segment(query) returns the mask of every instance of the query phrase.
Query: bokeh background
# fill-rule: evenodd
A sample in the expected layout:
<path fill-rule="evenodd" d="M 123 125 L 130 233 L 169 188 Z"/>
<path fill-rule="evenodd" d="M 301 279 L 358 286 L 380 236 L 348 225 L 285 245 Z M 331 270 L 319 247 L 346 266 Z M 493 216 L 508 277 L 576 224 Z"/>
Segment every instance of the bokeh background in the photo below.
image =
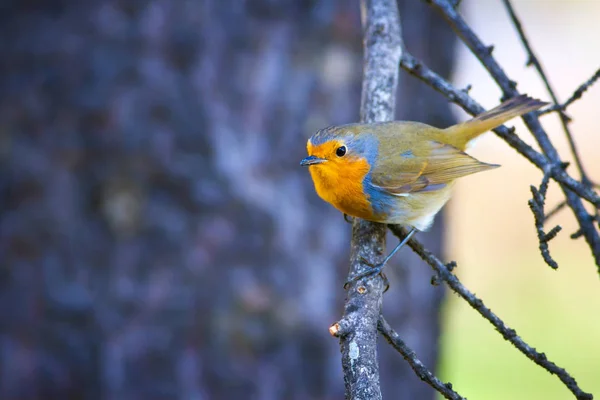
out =
<path fill-rule="evenodd" d="M 357 121 L 360 92 L 362 50 L 358 2 L 294 0 L 86 0 L 11 0 L 0 4 L 0 286 L 0 399 L 335 399 L 344 397 L 338 343 L 328 335 L 327 327 L 341 315 L 351 228 L 337 212 L 316 197 L 307 172 L 298 166 L 309 134 L 324 126 Z M 504 167 L 464 179 L 432 230 L 419 236 L 435 253 L 457 261 L 459 277 L 528 342 L 575 376 L 583 389 L 600 396 L 600 279 L 584 241 L 568 239 L 577 226 L 567 209 L 551 220 L 565 228 L 549 246 L 561 268 L 555 272 L 542 262 L 528 205 L 530 183 L 538 185 L 542 174 L 491 133 L 483 137 L 470 152 L 481 159 Z M 511 347 L 474 311 L 441 287 L 430 286 L 431 270 L 406 250 L 387 267 L 392 286 L 384 300 L 385 316 L 421 358 L 466 397 L 478 399 L 569 399 L 569 394 L 562 384 Z M 562 101 L 600 66 L 599 1 L 515 0 L 516 9 Z M 472 85 L 471 94 L 486 107 L 494 107 L 502 96 L 483 68 L 437 16 L 419 1 L 400 0 L 404 37 L 408 50 L 460 87 Z M 535 71 L 525 67 L 526 57 L 500 1 L 462 0 L 461 11 L 486 43 L 495 44 L 494 54 L 523 92 L 548 100 Z M 401 73 L 397 116 L 447 126 L 467 116 L 408 75 Z M 575 136 L 589 175 L 600 181 L 599 138 L 595 122 L 600 96 L 598 85 L 570 108 Z M 380 352 L 384 398 L 424 399 L 437 397 L 382 340 Z M 544 116 L 544 125 L 565 159 L 571 158 L 556 116 Z M 552 185 L 547 205 L 561 202 L 560 191 Z M 535 142 L 517 121 L 517 133 L 530 144 Z"/>

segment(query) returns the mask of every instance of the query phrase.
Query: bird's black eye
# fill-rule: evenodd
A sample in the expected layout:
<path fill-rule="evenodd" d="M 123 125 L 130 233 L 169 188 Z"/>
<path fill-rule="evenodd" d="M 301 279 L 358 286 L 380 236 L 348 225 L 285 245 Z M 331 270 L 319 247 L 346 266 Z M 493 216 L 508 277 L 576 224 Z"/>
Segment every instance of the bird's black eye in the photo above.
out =
<path fill-rule="evenodd" d="M 339 157 L 343 157 L 346 153 L 346 148 L 345 146 L 341 146 L 336 149 L 336 155 Z"/>

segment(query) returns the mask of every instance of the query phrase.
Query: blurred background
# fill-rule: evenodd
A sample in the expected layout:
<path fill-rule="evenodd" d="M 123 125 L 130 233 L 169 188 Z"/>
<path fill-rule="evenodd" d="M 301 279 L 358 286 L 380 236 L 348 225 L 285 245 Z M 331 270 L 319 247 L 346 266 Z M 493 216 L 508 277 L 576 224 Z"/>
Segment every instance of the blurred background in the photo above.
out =
<path fill-rule="evenodd" d="M 357 121 L 363 52 L 358 1 L 236 0 L 6 0 L 0 6 L 0 168 L 0 399 L 338 399 L 344 396 L 338 345 L 326 329 L 341 315 L 351 229 L 339 213 L 316 197 L 307 171 L 298 166 L 310 134 L 324 126 Z M 530 184 L 539 185 L 541 173 L 494 135 L 488 134 L 469 152 L 484 161 L 502 164 L 503 168 L 465 178 L 431 231 L 418 235 L 435 254 L 457 261 L 459 278 L 527 341 L 574 376 L 583 389 L 600 396 L 600 279 L 585 241 L 568 239 L 577 227 L 569 209 L 551 219 L 565 228 L 549 246 L 561 268 L 553 272 L 540 258 L 532 216 L 527 205 Z M 430 283 L 432 272 L 407 249 L 386 268 L 392 287 L 383 300 L 386 318 L 425 363 L 466 397 L 477 399 L 563 399 L 571 396 L 558 379 L 538 367 L 501 338 L 487 322 L 461 300 Z M 516 0 L 515 8 L 562 101 L 600 66 L 600 1 Z M 502 96 L 482 67 L 439 18 L 419 1 L 399 0 L 404 38 L 409 51 L 461 88 L 472 84 L 471 95 L 487 108 L 494 107 Z M 522 92 L 549 100 L 534 70 L 524 66 L 527 58 L 500 1 L 463 0 L 460 10 L 486 44 L 495 44 L 494 54 Z M 397 118 L 423 121 L 442 127 L 467 118 L 461 110 L 401 71 Z M 595 120 L 600 102 L 600 86 L 595 86 L 569 109 L 575 136 L 589 176 L 600 182 L 599 141 Z M 401 357 L 382 341 L 380 352 L 383 398 L 434 399 L 436 394 L 416 378 Z M 565 160 L 572 159 L 556 116 L 548 115 L 542 121 Z M 546 206 L 551 207 L 563 199 L 553 183 Z M 517 133 L 530 144 L 534 141 L 518 120 Z"/>

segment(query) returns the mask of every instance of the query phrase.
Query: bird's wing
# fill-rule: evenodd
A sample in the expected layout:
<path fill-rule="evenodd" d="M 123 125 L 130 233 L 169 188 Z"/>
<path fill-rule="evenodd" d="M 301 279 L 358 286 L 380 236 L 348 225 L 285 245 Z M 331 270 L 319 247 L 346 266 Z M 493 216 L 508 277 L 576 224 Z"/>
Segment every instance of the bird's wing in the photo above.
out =
<path fill-rule="evenodd" d="M 404 196 L 416 192 L 434 191 L 444 187 L 449 183 L 458 178 L 478 172 L 497 167 L 498 165 L 484 163 L 479 161 L 453 146 L 435 141 L 427 141 L 419 143 L 418 150 L 413 150 L 391 156 L 384 157 L 372 172 L 371 181 L 373 185 L 393 195 Z"/>

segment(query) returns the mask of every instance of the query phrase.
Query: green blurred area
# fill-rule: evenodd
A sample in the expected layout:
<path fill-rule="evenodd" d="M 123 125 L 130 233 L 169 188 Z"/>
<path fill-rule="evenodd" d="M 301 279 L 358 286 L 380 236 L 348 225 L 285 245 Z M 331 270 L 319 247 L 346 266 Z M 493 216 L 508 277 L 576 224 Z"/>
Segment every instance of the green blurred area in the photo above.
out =
<path fill-rule="evenodd" d="M 532 260 L 512 267 L 519 269 L 520 279 L 514 280 L 512 274 L 481 290 L 470 288 L 529 344 L 541 352 L 545 352 L 549 360 L 564 368 L 573 376 L 584 391 L 593 393 L 597 397 L 600 392 L 600 321 L 597 317 L 600 304 L 598 293 L 598 276 L 589 261 L 566 263 L 556 272 L 538 260 Z M 574 398 L 562 382 L 530 360 L 503 338 L 496 330 L 462 299 L 453 294 L 447 299 L 444 326 L 447 332 L 442 337 L 442 358 L 440 368 L 441 379 L 452 382 L 457 392 L 470 399 L 543 399 L 548 400 Z M 482 268 L 501 269 L 507 266 L 489 264 Z"/>

